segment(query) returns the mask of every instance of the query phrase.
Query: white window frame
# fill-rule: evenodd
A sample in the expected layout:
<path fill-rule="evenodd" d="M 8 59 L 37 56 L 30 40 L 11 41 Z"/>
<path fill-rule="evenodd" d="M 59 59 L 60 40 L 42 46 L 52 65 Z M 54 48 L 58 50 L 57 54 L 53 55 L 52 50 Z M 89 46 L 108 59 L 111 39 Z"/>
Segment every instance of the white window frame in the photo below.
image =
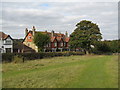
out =
<path fill-rule="evenodd" d="M 54 46 L 57 47 L 57 42 L 54 42 Z"/>
<path fill-rule="evenodd" d="M 11 40 L 7 40 L 6 39 L 5 44 L 12 44 Z"/>
<path fill-rule="evenodd" d="M 31 39 L 33 37 L 29 36 L 28 35 L 28 39 Z"/>
<path fill-rule="evenodd" d="M 61 41 L 60 46 L 63 46 L 63 42 L 62 43 Z"/>
<path fill-rule="evenodd" d="M 51 43 L 49 43 L 48 46 L 51 47 Z"/>
<path fill-rule="evenodd" d="M 66 46 L 66 42 L 64 42 L 64 46 Z"/>

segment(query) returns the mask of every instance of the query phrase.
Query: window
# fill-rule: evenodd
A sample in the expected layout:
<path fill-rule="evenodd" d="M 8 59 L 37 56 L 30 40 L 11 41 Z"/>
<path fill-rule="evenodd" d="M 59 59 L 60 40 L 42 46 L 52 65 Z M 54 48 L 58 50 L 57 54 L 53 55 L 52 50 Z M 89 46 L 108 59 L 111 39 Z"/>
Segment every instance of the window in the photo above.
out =
<path fill-rule="evenodd" d="M 47 47 L 51 47 L 51 44 L 49 43 L 45 46 Z"/>
<path fill-rule="evenodd" d="M 61 46 L 63 46 L 63 42 L 61 42 Z"/>
<path fill-rule="evenodd" d="M 54 44 L 55 48 L 57 46 L 57 42 L 55 42 Z"/>
<path fill-rule="evenodd" d="M 11 41 L 10 40 L 6 40 L 5 44 L 11 44 Z"/>
<path fill-rule="evenodd" d="M 47 44 L 50 46 L 48 47 L 51 47 L 51 43 Z"/>
<path fill-rule="evenodd" d="M 49 47 L 49 44 L 47 44 L 46 47 Z"/>
<path fill-rule="evenodd" d="M 47 47 L 49 47 L 48 43 L 46 46 Z"/>
<path fill-rule="evenodd" d="M 31 36 L 28 36 L 28 39 L 31 39 Z"/>
<path fill-rule="evenodd" d="M 64 46 L 66 46 L 66 42 L 64 42 Z"/>
<path fill-rule="evenodd" d="M 11 48 L 6 48 L 6 53 L 11 53 Z"/>

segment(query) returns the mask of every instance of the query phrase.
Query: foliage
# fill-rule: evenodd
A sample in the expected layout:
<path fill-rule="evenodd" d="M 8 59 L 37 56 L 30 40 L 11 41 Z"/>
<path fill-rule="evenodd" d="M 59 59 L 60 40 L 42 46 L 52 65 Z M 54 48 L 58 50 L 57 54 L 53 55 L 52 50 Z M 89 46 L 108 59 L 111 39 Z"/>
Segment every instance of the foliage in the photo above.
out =
<path fill-rule="evenodd" d="M 118 53 L 116 52 L 120 53 L 120 40 L 114 40 L 110 41 L 105 41 L 108 42 L 110 45 L 111 49 L 113 53 Z"/>
<path fill-rule="evenodd" d="M 78 48 L 82 48 L 87 51 L 91 50 L 90 49 L 90 45 L 94 44 L 96 41 L 100 41 L 102 38 L 99 27 L 97 27 L 99 26 L 95 24 L 90 21 L 82 20 L 84 21 L 82 21 L 78 23 L 77 23 L 76 27 L 77 27 L 74 31 L 70 36 L 70 41 L 69 45 L 70 43 L 70 48 L 74 48 L 74 49 Z"/>
<path fill-rule="evenodd" d="M 41 32 L 37 32 L 34 37 L 34 42 L 36 45 L 37 47 L 38 45 L 39 52 L 42 51 L 43 51 L 44 46 L 48 44 L 50 40 L 49 36 L 46 34 L 42 34 Z"/>
<path fill-rule="evenodd" d="M 84 53 L 82 52 L 40 52 L 38 53 L 19 53 L 13 54 L 15 53 L 9 53 L 11 54 L 4 53 L 2 59 L 3 62 L 13 62 L 11 61 L 15 62 L 14 61 L 16 62 L 16 57 L 18 57 L 18 59 L 22 59 L 26 61 L 27 60 L 32 60 L 46 58 L 55 57 L 60 56 L 64 56 L 77 55 L 84 55 Z M 18 63 L 18 60 L 17 61 Z"/>
<path fill-rule="evenodd" d="M 17 45 L 21 44 L 23 40 L 24 39 L 15 39 L 14 38 L 13 43 L 14 48 L 18 46 Z"/>
<path fill-rule="evenodd" d="M 111 48 L 109 43 L 105 41 L 98 41 L 100 42 L 96 42 L 95 47 L 95 49 L 94 47 L 92 51 L 97 54 L 100 54 L 107 53 L 111 52 Z"/>
<path fill-rule="evenodd" d="M 104 40 L 106 41 L 102 41 L 96 42 L 95 46 L 96 47 L 92 49 L 92 52 L 98 54 L 111 53 L 120 53 L 120 40 Z"/>
<path fill-rule="evenodd" d="M 2 62 L 12 62 L 14 58 L 14 55 L 16 54 L 12 53 L 3 53 L 2 56 Z"/>

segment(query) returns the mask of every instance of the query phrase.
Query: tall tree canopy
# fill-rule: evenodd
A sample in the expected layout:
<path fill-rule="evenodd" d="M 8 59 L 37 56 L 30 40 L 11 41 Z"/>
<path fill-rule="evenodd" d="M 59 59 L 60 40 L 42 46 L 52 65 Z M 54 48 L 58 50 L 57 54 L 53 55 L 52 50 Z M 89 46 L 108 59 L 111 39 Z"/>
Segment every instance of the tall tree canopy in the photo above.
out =
<path fill-rule="evenodd" d="M 81 48 L 85 50 L 85 51 L 89 51 L 90 49 L 90 45 L 94 45 L 95 40 L 96 41 L 100 41 L 102 38 L 99 27 L 97 27 L 99 26 L 95 24 L 90 21 L 84 20 L 82 21 L 78 23 L 77 23 L 76 27 L 77 27 L 74 31 L 70 36 L 70 43 L 69 43 L 71 48 L 76 49 L 77 48 Z"/>
<path fill-rule="evenodd" d="M 41 52 L 39 51 L 43 51 L 44 46 L 48 44 L 50 40 L 49 36 L 47 34 L 43 34 L 39 32 L 37 32 L 34 37 L 34 42 L 37 47 L 38 47 L 38 51 Z"/>

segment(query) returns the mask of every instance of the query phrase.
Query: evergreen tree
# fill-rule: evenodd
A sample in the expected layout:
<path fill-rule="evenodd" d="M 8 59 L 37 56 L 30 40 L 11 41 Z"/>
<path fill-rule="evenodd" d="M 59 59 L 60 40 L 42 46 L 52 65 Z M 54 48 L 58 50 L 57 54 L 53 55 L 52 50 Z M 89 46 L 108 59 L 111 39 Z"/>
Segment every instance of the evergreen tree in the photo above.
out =
<path fill-rule="evenodd" d="M 70 48 L 74 49 L 79 48 L 81 48 L 85 50 L 85 52 L 90 52 L 90 45 L 94 45 L 96 41 L 100 41 L 102 38 L 99 27 L 97 27 L 99 26 L 95 24 L 90 21 L 82 20 L 84 21 L 82 21 L 78 23 L 77 23 L 76 27 L 77 27 L 74 31 L 70 36 L 70 41 L 69 45 L 70 43 Z"/>

